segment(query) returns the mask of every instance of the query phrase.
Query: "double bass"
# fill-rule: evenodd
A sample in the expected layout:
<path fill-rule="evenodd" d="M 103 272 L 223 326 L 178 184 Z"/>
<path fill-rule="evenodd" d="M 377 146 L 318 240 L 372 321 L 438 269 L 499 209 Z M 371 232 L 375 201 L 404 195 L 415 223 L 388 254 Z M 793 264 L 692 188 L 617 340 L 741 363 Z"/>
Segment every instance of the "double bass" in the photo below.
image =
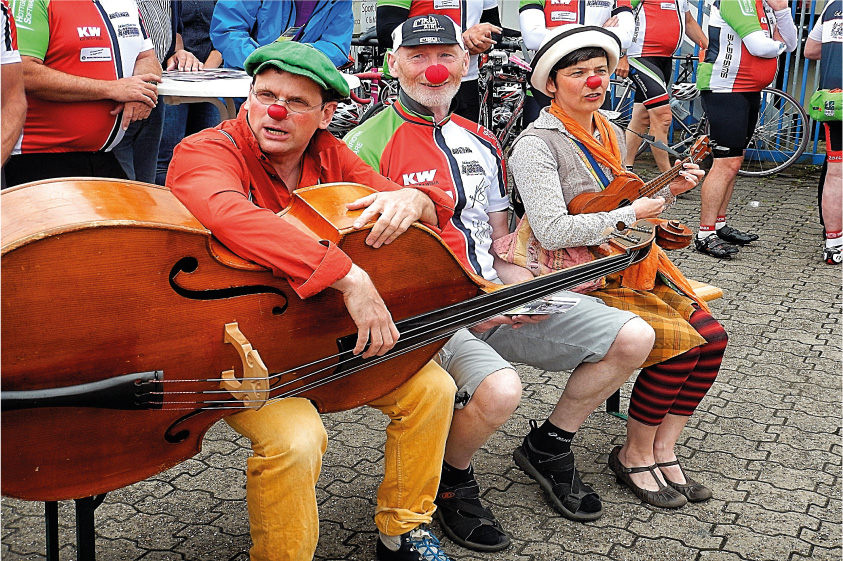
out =
<path fill-rule="evenodd" d="M 197 454 L 206 430 L 224 416 L 292 395 L 310 399 L 321 413 L 360 406 L 397 388 L 434 356 L 450 334 L 526 302 L 625 267 L 647 255 L 654 232 L 649 222 L 632 227 L 613 240 L 618 254 L 503 289 L 467 271 L 433 231 L 417 222 L 391 244 L 375 250 L 364 243 L 371 225 L 357 231 L 351 226 L 361 211 L 348 211 L 344 205 L 373 191 L 357 184 L 328 184 L 296 191 L 293 203 L 278 215 L 312 238 L 333 241 L 372 277 L 402 336 L 386 356 L 363 359 L 352 354 L 358 333 L 338 291 L 328 290 L 302 301 L 283 278 L 232 253 L 210 234 L 166 188 L 137 182 L 96 179 L 61 179 L 27 184 L 2 191 L 2 374 L 2 495 L 28 500 L 54 501 L 98 495 L 150 477 Z"/>

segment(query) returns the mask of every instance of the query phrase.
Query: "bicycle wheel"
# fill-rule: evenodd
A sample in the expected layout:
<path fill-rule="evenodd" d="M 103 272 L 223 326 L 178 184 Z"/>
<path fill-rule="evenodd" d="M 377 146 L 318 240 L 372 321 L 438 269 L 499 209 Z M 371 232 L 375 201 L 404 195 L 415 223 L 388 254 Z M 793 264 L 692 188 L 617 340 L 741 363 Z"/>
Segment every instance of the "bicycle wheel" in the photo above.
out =
<path fill-rule="evenodd" d="M 626 130 L 631 119 L 633 106 L 634 102 L 635 90 L 633 82 L 627 78 L 611 78 L 607 98 L 612 111 L 608 118 L 623 129 Z"/>
<path fill-rule="evenodd" d="M 775 88 L 765 88 L 761 93 L 761 103 L 757 126 L 746 150 L 744 160 L 737 175 L 760 177 L 767 176 L 783 170 L 795 162 L 803 153 L 808 143 L 809 125 L 808 116 L 797 100 L 788 94 Z"/>

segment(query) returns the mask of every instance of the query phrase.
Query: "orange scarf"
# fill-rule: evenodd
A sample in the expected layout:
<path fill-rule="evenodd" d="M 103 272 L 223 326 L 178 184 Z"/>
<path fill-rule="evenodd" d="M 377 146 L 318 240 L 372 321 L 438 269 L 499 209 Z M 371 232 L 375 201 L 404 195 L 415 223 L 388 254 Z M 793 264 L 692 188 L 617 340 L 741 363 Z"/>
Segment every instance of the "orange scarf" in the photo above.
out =
<path fill-rule="evenodd" d="M 615 177 L 628 175 L 622 164 L 623 159 L 615 132 L 608 119 L 597 111 L 593 113 L 594 123 L 600 135 L 601 141 L 599 141 L 572 118 L 553 100 L 548 112 L 561 121 L 569 133 L 584 145 L 595 159 L 598 162 L 608 167 Z"/>

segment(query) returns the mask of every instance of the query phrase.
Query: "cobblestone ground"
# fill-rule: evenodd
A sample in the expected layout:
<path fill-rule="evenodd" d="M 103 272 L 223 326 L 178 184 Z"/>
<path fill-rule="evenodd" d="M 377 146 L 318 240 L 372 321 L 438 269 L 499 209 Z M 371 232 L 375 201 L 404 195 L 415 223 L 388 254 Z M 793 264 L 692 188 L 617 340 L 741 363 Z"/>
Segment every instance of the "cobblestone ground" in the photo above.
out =
<path fill-rule="evenodd" d="M 452 557 L 464 560 L 768 561 L 841 560 L 841 269 L 819 262 L 820 230 L 816 217 L 816 167 L 793 169 L 770 179 L 739 178 L 732 204 L 731 225 L 760 232 L 762 238 L 731 261 L 719 261 L 686 249 L 672 254 L 687 276 L 723 287 L 725 296 L 711 306 L 731 336 L 721 375 L 682 435 L 679 455 L 688 471 L 714 489 L 713 500 L 670 511 L 642 505 L 627 488 L 619 486 L 606 465 L 608 451 L 624 439 L 624 421 L 599 411 L 589 417 L 574 443 L 580 470 L 603 498 L 605 514 L 599 521 L 580 525 L 558 517 L 545 501 L 537 485 L 515 466 L 510 456 L 528 429 L 528 419 L 545 419 L 564 386 L 568 375 L 518 366 L 524 382 L 524 398 L 517 412 L 478 454 L 474 463 L 485 500 L 514 538 L 511 548 L 501 553 L 480 555 L 442 540 Z M 151 479 L 110 493 L 96 512 L 97 552 L 100 560 L 247 560 L 250 544 L 244 486 L 248 443 L 221 423 L 209 430 L 201 454 Z M 381 471 L 384 418 L 377 412 L 364 409 L 325 416 L 330 442 L 318 491 L 322 521 L 317 560 L 372 559 L 376 537 L 373 524 L 374 498 Z M 43 559 L 45 549 L 42 504 L 2 499 L 2 559 L 17 560 Z M 61 559 L 76 558 L 72 501 L 60 503 Z M 669 215 L 695 227 L 698 219 L 699 191 L 682 198 Z M 625 403 L 632 382 L 622 388 Z M 437 522 L 432 530 L 441 536 Z"/>

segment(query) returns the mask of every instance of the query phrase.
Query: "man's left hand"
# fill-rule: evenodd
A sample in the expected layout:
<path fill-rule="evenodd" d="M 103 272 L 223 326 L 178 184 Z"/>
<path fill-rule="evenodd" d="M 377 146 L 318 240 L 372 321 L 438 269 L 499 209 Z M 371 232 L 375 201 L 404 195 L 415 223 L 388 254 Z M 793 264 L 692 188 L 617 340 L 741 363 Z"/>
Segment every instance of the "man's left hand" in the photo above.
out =
<path fill-rule="evenodd" d="M 406 188 L 398 190 L 374 193 L 346 205 L 349 210 L 365 209 L 361 215 L 355 220 L 353 227 L 358 230 L 374 219 L 376 215 L 380 215 L 366 240 L 367 244 L 376 248 L 390 243 L 409 228 L 412 223 L 418 220 L 424 215 L 426 209 L 433 204 L 427 195 L 415 189 Z"/>
<path fill-rule="evenodd" d="M 205 65 L 191 53 L 183 49 L 177 51 L 168 61 L 166 70 L 171 71 L 171 70 L 188 71 L 193 72 L 203 70 Z"/>
<path fill-rule="evenodd" d="M 126 103 L 120 103 L 109 113 L 114 116 L 115 116 L 123 112 L 122 122 L 121 124 L 123 131 L 127 130 L 129 124 L 136 121 L 145 119 L 150 115 L 152 108 L 145 104 L 140 102 L 128 102 Z"/>

